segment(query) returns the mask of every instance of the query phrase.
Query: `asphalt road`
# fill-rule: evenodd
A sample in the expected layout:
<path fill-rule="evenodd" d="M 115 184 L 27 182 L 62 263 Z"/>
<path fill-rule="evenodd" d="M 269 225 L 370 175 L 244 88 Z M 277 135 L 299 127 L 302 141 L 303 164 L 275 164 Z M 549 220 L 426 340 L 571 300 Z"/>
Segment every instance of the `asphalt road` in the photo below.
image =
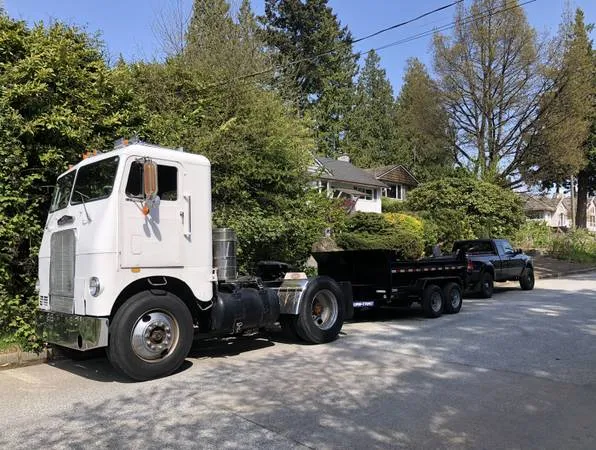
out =
<path fill-rule="evenodd" d="M 317 347 L 284 342 L 280 337 L 221 341 L 197 344 L 181 371 L 167 378 L 143 383 L 130 383 L 114 374 L 104 357 L 78 363 L 68 360 L 0 372 L 0 448 L 301 448 L 520 448 L 553 449 L 596 448 L 596 272 L 566 279 L 538 281 L 536 290 L 524 293 L 517 288 L 500 290 L 491 300 L 467 299 L 460 314 L 432 320 L 423 318 L 419 311 L 394 312 L 372 322 L 356 322 L 345 325 L 342 336 L 333 343 Z"/>

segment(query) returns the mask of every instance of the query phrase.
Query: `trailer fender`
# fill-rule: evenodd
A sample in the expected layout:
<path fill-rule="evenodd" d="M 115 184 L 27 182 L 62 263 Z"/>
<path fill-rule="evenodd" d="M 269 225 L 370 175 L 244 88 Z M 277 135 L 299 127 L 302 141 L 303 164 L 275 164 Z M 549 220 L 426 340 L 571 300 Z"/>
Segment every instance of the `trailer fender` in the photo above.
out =
<path fill-rule="evenodd" d="M 300 307 L 303 300 L 304 293 L 309 285 L 314 280 L 323 278 L 337 284 L 342 294 L 342 300 L 344 304 L 345 318 L 352 318 L 354 313 L 352 291 L 352 287 L 350 282 L 337 282 L 330 277 L 322 276 L 321 277 L 296 279 L 285 279 L 279 288 L 277 288 L 280 304 L 280 313 L 283 315 L 298 315 L 300 311 Z"/>

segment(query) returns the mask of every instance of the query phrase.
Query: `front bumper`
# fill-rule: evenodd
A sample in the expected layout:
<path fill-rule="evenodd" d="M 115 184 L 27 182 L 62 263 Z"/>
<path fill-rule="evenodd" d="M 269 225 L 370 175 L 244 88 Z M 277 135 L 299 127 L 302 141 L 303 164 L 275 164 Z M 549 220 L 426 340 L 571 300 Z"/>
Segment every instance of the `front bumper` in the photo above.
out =
<path fill-rule="evenodd" d="M 95 348 L 106 347 L 108 344 L 108 328 L 109 322 L 107 318 L 70 315 L 50 312 L 46 312 L 44 323 L 44 336 L 47 342 L 61 346 L 78 350 L 90 350 Z"/>

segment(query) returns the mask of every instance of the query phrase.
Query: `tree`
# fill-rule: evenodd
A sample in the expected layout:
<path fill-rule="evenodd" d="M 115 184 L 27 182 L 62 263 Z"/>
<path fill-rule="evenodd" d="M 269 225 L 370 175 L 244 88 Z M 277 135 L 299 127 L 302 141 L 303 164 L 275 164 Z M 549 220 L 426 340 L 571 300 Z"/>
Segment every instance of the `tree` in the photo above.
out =
<path fill-rule="evenodd" d="M 397 139 L 395 123 L 396 117 L 396 107 L 391 85 L 387 78 L 385 70 L 380 67 L 380 58 L 376 52 L 371 51 L 366 58 L 364 67 L 359 76 L 356 88 L 354 107 L 349 116 L 346 146 L 349 154 L 356 165 L 362 167 L 372 167 L 396 162 Z"/>
<path fill-rule="evenodd" d="M 57 175 L 64 171 L 69 163 L 77 162 L 85 149 L 102 148 L 127 129 L 133 116 L 127 108 L 132 94 L 115 83 L 103 58 L 102 49 L 98 42 L 76 28 L 57 23 L 47 27 L 41 23 L 30 29 L 22 22 L 12 20 L 0 13 L 0 126 L 0 241 L 0 331 L 5 332 L 16 332 L 26 339 L 34 337 L 33 320 L 37 300 L 34 289 L 37 272 L 37 252 L 51 196 L 50 186 L 54 185 Z"/>
<path fill-rule="evenodd" d="M 469 8 L 459 7 L 456 15 L 454 32 L 451 39 L 439 34 L 434 37 L 435 68 L 440 80 L 440 87 L 451 125 L 456 132 L 454 142 L 458 160 L 477 177 L 515 187 L 521 184 L 521 168 L 534 150 L 533 141 L 526 136 L 535 126 L 536 122 L 549 108 L 540 108 L 541 95 L 552 85 L 552 80 L 544 76 L 543 66 L 547 59 L 545 46 L 537 42 L 536 33 L 529 25 L 523 11 L 516 0 L 474 0 Z"/>
<path fill-rule="evenodd" d="M 438 86 L 431 78 L 423 64 L 415 58 L 409 60 L 404 78 L 404 82 L 397 101 L 397 120 L 395 126 L 401 142 L 399 156 L 399 161 L 406 165 L 416 176 L 421 181 L 435 178 L 449 171 L 457 163 L 454 151 L 452 131 L 449 124 L 449 118 L 443 104 L 439 101 L 440 93 Z"/>
<path fill-rule="evenodd" d="M 353 78 L 356 72 L 356 58 L 352 51 L 351 36 L 346 27 L 342 27 L 325 0 L 265 0 L 265 15 L 261 19 L 265 26 L 264 39 L 274 54 L 279 67 L 279 75 L 284 96 L 295 101 L 301 113 L 310 113 L 315 121 L 315 136 L 319 152 L 332 156 L 342 152 L 343 141 L 342 136 L 346 129 L 345 121 L 352 104 L 353 86 Z"/>

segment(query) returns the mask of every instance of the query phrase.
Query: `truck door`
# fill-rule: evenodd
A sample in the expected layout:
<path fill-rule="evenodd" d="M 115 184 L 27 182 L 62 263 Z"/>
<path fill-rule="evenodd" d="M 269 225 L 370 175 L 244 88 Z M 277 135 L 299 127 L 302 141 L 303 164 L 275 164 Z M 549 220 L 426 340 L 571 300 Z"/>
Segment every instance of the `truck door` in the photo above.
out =
<path fill-rule="evenodd" d="M 145 215 L 143 211 L 143 161 L 136 157 L 130 157 L 126 165 L 120 195 L 120 264 L 122 268 L 137 267 L 175 267 L 184 265 L 181 258 L 184 239 L 183 220 L 181 213 L 183 209 L 183 200 L 180 189 L 182 172 L 179 164 L 171 161 L 153 160 L 157 165 L 158 191 L 157 197 L 151 206 L 149 213 Z"/>
<path fill-rule="evenodd" d="M 497 240 L 496 244 L 499 254 L 501 258 L 503 271 L 503 279 L 511 279 L 518 275 L 516 265 L 515 257 L 513 249 L 509 243 L 503 240 Z"/>

